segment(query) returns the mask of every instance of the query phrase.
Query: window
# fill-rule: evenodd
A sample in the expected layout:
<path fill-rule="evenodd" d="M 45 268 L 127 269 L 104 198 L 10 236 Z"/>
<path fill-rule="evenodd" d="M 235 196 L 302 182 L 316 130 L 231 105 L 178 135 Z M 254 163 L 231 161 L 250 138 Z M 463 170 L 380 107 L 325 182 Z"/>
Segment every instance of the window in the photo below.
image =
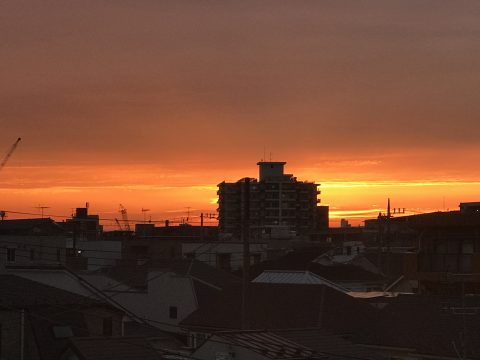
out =
<path fill-rule="evenodd" d="M 169 318 L 172 319 L 177 319 L 178 314 L 178 310 L 176 306 L 170 306 L 169 309 Z"/>
<path fill-rule="evenodd" d="M 7 248 L 7 262 L 15 262 L 16 260 L 16 249 L 14 248 Z"/>
<path fill-rule="evenodd" d="M 106 336 L 112 336 L 113 332 L 113 321 L 112 317 L 108 317 L 103 319 L 103 335 Z"/>

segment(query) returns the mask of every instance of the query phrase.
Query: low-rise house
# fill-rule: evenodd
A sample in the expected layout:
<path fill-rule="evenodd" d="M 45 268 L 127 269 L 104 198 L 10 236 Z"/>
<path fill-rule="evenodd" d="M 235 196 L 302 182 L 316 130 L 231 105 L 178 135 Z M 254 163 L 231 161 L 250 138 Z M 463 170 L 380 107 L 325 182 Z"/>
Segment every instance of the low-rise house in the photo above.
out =
<path fill-rule="evenodd" d="M 43 218 L 39 219 L 30 219 L 4 220 L 0 221 L 0 265 L 18 264 L 27 265 L 50 264 L 65 264 L 66 259 L 67 233 L 50 218 Z"/>
<path fill-rule="evenodd" d="M 115 267 L 103 272 L 72 272 L 65 269 L 7 269 L 10 273 L 86 296 L 94 296 L 107 302 L 126 312 L 131 319 L 166 331 L 177 332 L 183 331 L 178 327 L 179 322 L 196 310 L 209 303 L 211 299 L 217 297 L 223 288 L 240 281 L 237 277 L 209 266 L 199 261 L 193 260 L 181 259 L 173 262 L 153 262 L 140 266 Z"/>
<path fill-rule="evenodd" d="M 313 252 L 302 250 L 293 252 L 272 260 L 268 260 L 252 267 L 250 273 L 252 279 L 258 276 L 265 271 L 308 271 L 326 280 L 350 291 L 380 291 L 384 289 L 387 282 L 385 277 L 381 274 L 369 271 L 363 267 L 348 263 L 347 264 L 330 262 L 326 263 L 320 263 L 316 261 L 319 257 L 323 258 L 327 251 L 325 249 L 319 248 L 317 252 Z"/>
<path fill-rule="evenodd" d="M 19 359 L 58 359 L 69 338 L 76 336 L 122 336 L 124 313 L 104 302 L 65 291 L 12 275 L 2 274 L 0 278 L 0 358 L 12 360 Z"/>
<path fill-rule="evenodd" d="M 370 305 L 325 285 L 275 284 L 251 283 L 247 291 L 247 303 L 242 309 L 242 287 L 231 287 L 224 290 L 220 297 L 212 298 L 207 306 L 202 307 L 184 319 L 181 324 L 189 333 L 192 347 L 199 346 L 204 339 L 217 331 L 245 329 L 255 330 L 264 329 L 292 329 L 319 328 L 335 334 L 351 334 L 355 336 L 362 333 L 366 324 L 370 323 L 375 318 L 377 310 Z"/>

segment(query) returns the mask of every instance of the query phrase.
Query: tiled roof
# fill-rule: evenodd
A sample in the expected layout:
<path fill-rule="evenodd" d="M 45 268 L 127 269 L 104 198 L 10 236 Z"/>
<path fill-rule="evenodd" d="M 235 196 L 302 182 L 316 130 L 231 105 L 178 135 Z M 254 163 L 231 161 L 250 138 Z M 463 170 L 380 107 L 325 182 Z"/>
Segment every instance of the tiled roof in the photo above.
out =
<path fill-rule="evenodd" d="M 375 351 L 354 344 L 346 340 L 341 337 L 324 331 L 320 329 L 311 328 L 306 329 L 267 331 L 235 331 L 217 332 L 209 338 L 211 345 L 215 343 L 242 347 L 258 354 L 265 358 L 272 359 L 332 359 L 341 360 L 360 359 L 379 360 L 384 358 Z"/>
<path fill-rule="evenodd" d="M 262 332 L 258 331 L 252 332 L 248 332 L 218 333 L 213 336 L 212 340 L 243 347 L 261 355 L 269 359 L 311 359 L 315 352 L 307 347 L 303 346 L 288 339 L 271 332 Z M 319 356 L 314 358 L 317 359 L 323 358 Z"/>
<path fill-rule="evenodd" d="M 276 334 L 308 348 L 316 352 L 334 359 L 350 359 L 354 358 L 361 359 L 368 359 L 372 360 L 384 358 L 372 350 L 367 349 L 348 341 L 343 338 L 320 329 L 300 329 L 296 330 L 275 331 Z"/>

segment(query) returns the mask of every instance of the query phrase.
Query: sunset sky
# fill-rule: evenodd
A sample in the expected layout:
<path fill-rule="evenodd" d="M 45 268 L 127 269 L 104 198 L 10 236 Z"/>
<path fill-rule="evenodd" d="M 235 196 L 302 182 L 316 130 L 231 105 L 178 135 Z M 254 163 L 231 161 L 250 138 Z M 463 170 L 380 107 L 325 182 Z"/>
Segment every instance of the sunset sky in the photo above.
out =
<path fill-rule="evenodd" d="M 48 214 L 68 216 L 72 209 L 90 202 L 92 211 L 109 220 L 119 216 L 118 207 L 121 202 L 135 219 L 143 219 L 141 208 L 148 208 L 153 220 L 184 218 L 187 213 L 216 212 L 216 184 L 258 174 L 256 163 L 264 156 L 287 162 L 286 170 L 299 179 L 320 182 L 322 203 L 331 206 L 332 226 L 343 216 L 357 224 L 384 209 L 389 196 L 394 207 L 406 208 L 410 213 L 456 209 L 461 201 L 480 201 L 480 117 L 480 1 L 337 1 L 197 1 L 123 0 L 87 1 L 35 1 L 9 0 L 0 2 L 0 160 L 17 137 L 24 139 L 0 175 L 0 209 L 36 214 L 38 204 L 49 206 Z"/>

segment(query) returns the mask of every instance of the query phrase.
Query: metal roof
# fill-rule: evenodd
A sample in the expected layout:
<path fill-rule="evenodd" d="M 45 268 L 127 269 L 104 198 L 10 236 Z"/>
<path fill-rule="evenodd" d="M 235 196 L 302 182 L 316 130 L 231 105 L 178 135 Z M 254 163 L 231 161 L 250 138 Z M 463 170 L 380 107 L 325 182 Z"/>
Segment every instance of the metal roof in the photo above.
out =
<path fill-rule="evenodd" d="M 330 281 L 309 271 L 299 271 L 271 270 L 267 270 L 255 278 L 252 282 L 259 283 L 287 284 L 302 284 L 321 285 L 325 285 L 330 287 L 334 289 L 345 293 L 349 292 L 349 290 Z"/>

